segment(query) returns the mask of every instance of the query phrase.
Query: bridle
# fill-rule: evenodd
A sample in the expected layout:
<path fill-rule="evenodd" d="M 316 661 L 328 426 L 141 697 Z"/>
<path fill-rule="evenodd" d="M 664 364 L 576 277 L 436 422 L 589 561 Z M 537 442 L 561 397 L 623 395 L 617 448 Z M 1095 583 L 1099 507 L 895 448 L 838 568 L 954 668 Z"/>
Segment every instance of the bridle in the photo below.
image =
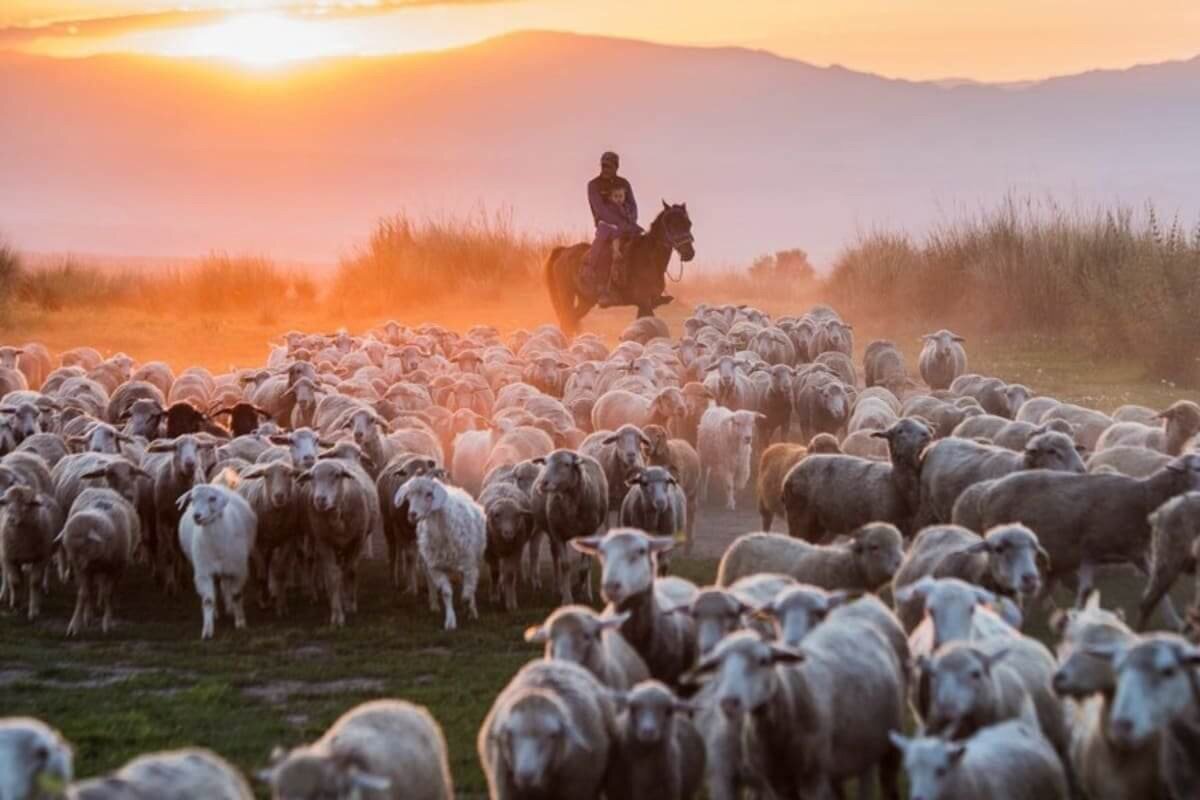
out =
<path fill-rule="evenodd" d="M 681 258 L 678 276 L 671 276 L 669 268 L 669 261 L 664 273 L 668 279 L 677 283 L 682 281 L 684 270 L 681 247 L 694 242 L 694 236 L 688 231 L 677 237 L 672 234 L 666 217 L 674 213 L 678 213 L 678 209 L 670 208 L 664 212 L 662 224 L 662 237 L 663 241 L 671 250 L 679 253 Z"/>

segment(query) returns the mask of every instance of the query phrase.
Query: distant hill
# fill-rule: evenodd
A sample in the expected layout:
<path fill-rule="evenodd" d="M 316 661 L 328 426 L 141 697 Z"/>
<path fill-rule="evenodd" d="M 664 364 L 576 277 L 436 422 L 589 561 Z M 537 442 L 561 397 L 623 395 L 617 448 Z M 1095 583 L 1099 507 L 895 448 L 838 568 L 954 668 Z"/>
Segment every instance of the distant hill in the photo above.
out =
<path fill-rule="evenodd" d="M 603 149 L 619 150 L 646 216 L 663 198 L 690 203 L 701 262 L 731 261 L 790 245 L 805 247 L 822 263 L 855 232 L 883 225 L 922 228 L 956 212 L 993 204 L 1007 190 L 1087 203 L 1120 199 L 1136 206 L 1151 198 L 1165 212 L 1200 212 L 1200 59 L 1086 74 L 1012 86 L 891 80 L 838 67 L 824 68 L 745 49 L 671 47 L 621 40 L 532 31 L 442 53 L 311 63 L 286 73 L 254 72 L 215 62 L 108 56 L 66 61 L 13 54 L 0 58 L 0 231 L 30 250 L 194 256 L 215 249 L 259 251 L 288 259 L 328 261 L 363 239 L 375 217 L 406 207 L 417 212 L 512 207 L 519 227 L 584 232 L 589 222 L 583 189 Z"/>

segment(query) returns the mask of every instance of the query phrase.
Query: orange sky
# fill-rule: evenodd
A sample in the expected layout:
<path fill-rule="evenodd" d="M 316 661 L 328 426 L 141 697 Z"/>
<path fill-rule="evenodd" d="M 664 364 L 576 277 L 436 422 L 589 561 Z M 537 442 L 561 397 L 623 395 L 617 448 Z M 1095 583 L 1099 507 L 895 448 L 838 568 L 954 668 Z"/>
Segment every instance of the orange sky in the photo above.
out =
<path fill-rule="evenodd" d="M 857 69 L 913 79 L 964 77 L 986 80 L 1015 80 L 1190 57 L 1200 52 L 1200 3 L 1195 0 L 804 0 L 432 0 L 189 0 L 4 0 L 0 5 L 0 48 L 69 56 L 114 51 L 235 58 L 254 66 L 313 56 L 399 52 L 459 45 L 515 30 L 533 28 L 577 31 L 684 44 L 729 44 L 761 48 L 821 65 L 836 63 Z"/>

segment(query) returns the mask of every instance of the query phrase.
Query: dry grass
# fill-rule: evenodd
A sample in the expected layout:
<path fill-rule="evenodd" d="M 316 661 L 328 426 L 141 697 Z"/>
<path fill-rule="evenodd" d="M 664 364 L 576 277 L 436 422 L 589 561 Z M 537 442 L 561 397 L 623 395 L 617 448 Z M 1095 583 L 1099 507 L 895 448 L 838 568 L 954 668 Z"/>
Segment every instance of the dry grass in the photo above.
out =
<path fill-rule="evenodd" d="M 994 211 L 937 228 L 920 241 L 899 233 L 870 234 L 842 253 L 827 284 L 830 299 L 849 314 L 917 318 L 978 333 L 1018 332 L 1069 337 L 1102 353 L 1143 363 L 1147 377 L 1200 386 L 1200 340 L 1195 323 L 1195 309 L 1200 303 L 1200 227 L 1190 236 L 1177 222 L 1163 229 L 1152 208 L 1140 217 L 1127 210 L 1071 213 L 1051 203 L 1018 202 L 1010 198 Z"/>

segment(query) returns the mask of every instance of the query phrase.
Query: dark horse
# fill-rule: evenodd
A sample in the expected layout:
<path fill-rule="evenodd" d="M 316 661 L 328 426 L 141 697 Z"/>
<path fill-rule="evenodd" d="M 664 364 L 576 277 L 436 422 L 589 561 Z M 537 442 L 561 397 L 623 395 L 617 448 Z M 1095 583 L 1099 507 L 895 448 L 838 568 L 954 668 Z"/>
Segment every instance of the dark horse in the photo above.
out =
<path fill-rule="evenodd" d="M 662 210 L 654 220 L 648 231 L 630 243 L 625 254 L 624 279 L 619 291 L 622 305 L 637 306 L 639 318 L 653 315 L 653 309 L 672 300 L 663 296 L 666 272 L 673 252 L 677 251 L 684 263 L 694 259 L 692 224 L 685 204 L 671 205 L 664 201 Z M 545 267 L 545 279 L 551 300 L 563 331 L 573 335 L 579 323 L 595 304 L 596 299 L 581 292 L 577 278 L 590 244 L 581 243 L 567 247 L 557 247 L 550 254 Z"/>

